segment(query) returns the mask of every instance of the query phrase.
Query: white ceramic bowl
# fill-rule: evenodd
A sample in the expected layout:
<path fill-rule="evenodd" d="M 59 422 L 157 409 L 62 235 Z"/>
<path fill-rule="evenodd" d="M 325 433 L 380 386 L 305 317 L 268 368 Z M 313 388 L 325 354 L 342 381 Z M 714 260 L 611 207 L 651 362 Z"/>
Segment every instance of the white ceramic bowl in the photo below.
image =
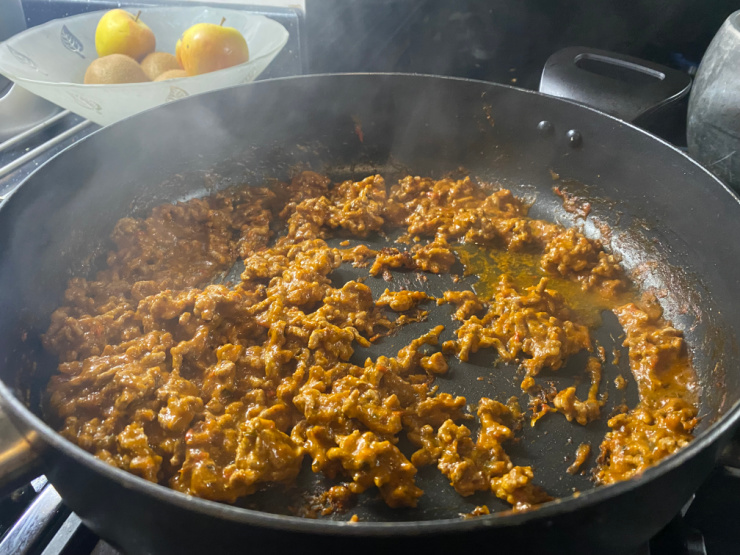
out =
<path fill-rule="evenodd" d="M 102 125 L 106 125 L 146 109 L 190 95 L 253 81 L 269 64 L 286 44 L 289 35 L 286 29 L 274 20 L 242 11 L 209 7 L 167 7 L 163 8 L 143 8 L 140 18 L 153 30 L 157 41 L 156 50 L 174 54 L 175 44 L 185 30 L 194 24 L 203 22 L 218 23 L 225 17 L 224 25 L 236 28 L 246 39 L 250 54 L 249 62 L 203 75 L 158 82 L 109 85 L 84 85 L 83 78 L 87 67 L 97 56 L 94 37 L 97 24 L 104 11 L 95 12 L 51 21 L 20 33 L 0 44 L 0 73 L 33 93 Z"/>

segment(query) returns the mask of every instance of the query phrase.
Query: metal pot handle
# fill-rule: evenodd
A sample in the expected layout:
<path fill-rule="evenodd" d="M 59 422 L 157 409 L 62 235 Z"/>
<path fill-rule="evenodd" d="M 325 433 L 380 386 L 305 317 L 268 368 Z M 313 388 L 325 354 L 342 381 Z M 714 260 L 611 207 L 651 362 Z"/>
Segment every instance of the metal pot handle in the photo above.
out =
<path fill-rule="evenodd" d="M 32 438 L 28 438 L 21 434 L 4 411 L 0 404 L 0 497 L 10 492 L 39 475 L 39 459 L 32 447 L 30 442 Z"/>
<path fill-rule="evenodd" d="M 557 52 L 548 59 L 544 67 L 539 88 L 542 93 L 572 100 L 608 113 L 624 120 L 640 124 L 638 120 L 646 118 L 653 112 L 687 99 L 691 84 L 691 77 L 686 73 L 651 62 L 625 55 L 586 47 L 568 47 Z"/>

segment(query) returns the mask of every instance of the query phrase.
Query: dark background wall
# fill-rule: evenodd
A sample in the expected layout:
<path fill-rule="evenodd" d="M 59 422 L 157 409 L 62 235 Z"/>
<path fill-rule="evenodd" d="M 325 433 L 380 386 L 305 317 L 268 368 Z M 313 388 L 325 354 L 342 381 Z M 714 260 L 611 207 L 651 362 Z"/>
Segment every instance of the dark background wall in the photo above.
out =
<path fill-rule="evenodd" d="M 727 16 L 740 8 L 739 0 L 306 0 L 306 19 L 283 13 L 300 30 L 301 60 L 298 71 L 310 72 L 389 71 L 414 72 L 460 76 L 506 83 L 533 89 L 537 87 L 542 66 L 550 54 L 565 46 L 586 46 L 626 53 L 688 71 L 697 66 L 713 35 Z M 23 0 L 29 25 L 36 25 L 53 18 L 123 5 L 157 5 L 168 0 Z"/>
<path fill-rule="evenodd" d="M 519 86 L 536 89 L 542 65 L 551 53 L 565 46 L 588 46 L 626 53 L 689 71 L 698 64 L 713 35 L 727 16 L 740 8 L 740 1 L 715 0 L 346 0 L 307 0 L 307 29 L 310 56 L 309 67 L 311 72 L 357 71 L 408 71 L 461 76 L 510 83 L 514 78 Z"/>

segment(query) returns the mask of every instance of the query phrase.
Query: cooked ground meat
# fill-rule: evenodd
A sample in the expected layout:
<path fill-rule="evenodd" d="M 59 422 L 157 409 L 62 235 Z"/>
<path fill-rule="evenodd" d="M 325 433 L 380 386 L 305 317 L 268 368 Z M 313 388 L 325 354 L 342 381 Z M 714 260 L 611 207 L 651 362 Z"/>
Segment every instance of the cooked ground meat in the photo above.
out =
<path fill-rule="evenodd" d="M 386 289 L 376 302 L 376 306 L 386 306 L 397 312 L 403 312 L 409 310 L 414 307 L 419 303 L 430 298 L 425 292 L 419 291 L 412 291 L 404 290 L 393 292 Z"/>
<path fill-rule="evenodd" d="M 474 518 L 480 516 L 490 515 L 490 510 L 486 504 L 481 506 L 476 506 L 473 510 L 468 513 L 461 514 L 460 516 L 465 519 Z"/>
<path fill-rule="evenodd" d="M 691 432 L 698 423 L 696 379 L 688 357 L 686 346 L 681 334 L 662 318 L 660 309 L 656 304 L 650 303 L 641 308 L 631 303 L 614 310 L 627 335 L 624 344 L 629 350 L 630 365 L 640 393 L 641 403 L 629 412 L 612 417 L 607 424 L 613 430 L 608 433 L 600 448 L 598 478 L 600 482 L 608 484 L 639 474 L 652 465 L 686 445 L 692 438 Z"/>
<path fill-rule="evenodd" d="M 503 361 L 513 361 L 524 355 L 528 355 L 522 362 L 528 377 L 538 374 L 544 366 L 557 371 L 569 356 L 585 349 L 591 350 L 590 336 L 586 327 L 571 320 L 570 312 L 561 295 L 547 288 L 547 279 L 543 278 L 537 285 L 527 288 L 525 292 L 517 291 L 507 276 L 502 275 L 494 297 L 488 304 L 488 311 L 481 319 L 474 315 L 463 321 L 456 333 L 458 340 L 448 342 L 445 346 L 446 352 L 455 352 L 461 360 L 467 360 L 470 353 L 474 353 L 481 349 L 494 347 Z M 530 381 L 525 379 L 522 389 L 527 390 Z"/>
<path fill-rule="evenodd" d="M 442 298 L 437 300 L 437 304 L 450 303 L 458 307 L 452 318 L 461 321 L 465 321 L 473 315 L 483 310 L 484 305 L 481 299 L 473 291 L 445 291 Z"/>
<path fill-rule="evenodd" d="M 525 371 L 522 389 L 540 398 L 538 416 L 555 410 L 583 425 L 600 416 L 601 359 L 591 356 L 586 369 L 592 383 L 585 401 L 578 400 L 573 386 L 544 396 L 533 380 L 542 370 L 557 371 L 573 353 L 594 350 L 590 330 L 595 324 L 583 304 L 614 310 L 624 328 L 631 366 L 641 394 L 641 405 L 608 421 L 612 430 L 602 443 L 597 478 L 603 484 L 629 478 L 686 444 L 696 423 L 696 381 L 681 334 L 664 321 L 655 305 L 622 301 L 631 287 L 616 258 L 578 231 L 527 217 L 527 205 L 509 191 L 465 180 L 406 177 L 388 189 L 382 176 L 335 184 L 314 172 L 302 172 L 289 183 L 266 188 L 243 188 L 154 209 L 147 219 L 123 218 L 114 228 L 107 268 L 92 279 L 71 279 L 62 306 L 54 312 L 43 345 L 59 358 L 58 373 L 49 381 L 49 415 L 63 435 L 110 464 L 191 495 L 231 503 L 271 483 L 293 484 L 307 456 L 314 471 L 343 482 L 325 493 L 319 512 L 349 505 L 349 497 L 375 487 L 390 507 L 414 507 L 423 493 L 414 480 L 419 466 L 435 465 L 462 496 L 488 490 L 520 511 L 552 498 L 536 484 L 532 467 L 514 465 L 504 449 L 523 419 L 517 404 L 481 398 L 476 413 L 481 427 L 476 438 L 463 422 L 470 419 L 465 398 L 437 391 L 434 378 L 449 371 L 448 356 L 454 353 L 462 360 L 481 349 L 494 349 L 501 360 L 519 363 Z M 443 326 L 434 327 L 398 351 L 358 365 L 352 362 L 355 350 L 426 314 L 406 314 L 431 296 L 417 290 L 386 291 L 377 300 L 361 279 L 336 286 L 330 276 L 343 262 L 370 267 L 368 273 L 390 279 L 398 269 L 447 274 L 457 262 L 470 267 L 458 249 L 463 244 L 533 262 L 532 283 L 522 283 L 514 272 L 502 271 L 488 294 L 470 290 L 446 291 L 436 302 L 454 304 L 455 339 L 439 346 Z M 411 248 L 373 250 L 364 244 L 339 251 L 325 242 L 334 232 L 358 238 L 400 229 Z M 211 283 L 240 259 L 245 263 L 240 282 L 230 286 Z M 398 445 L 402 436 L 417 450 L 406 455 Z M 393 320 L 387 309 L 405 313 Z M 274 241 L 271 229 L 285 229 Z"/>
<path fill-rule="evenodd" d="M 473 442 L 470 431 L 465 425 L 456 425 L 452 419 L 445 420 L 436 432 L 430 424 L 421 429 L 420 437 L 423 448 L 411 457 L 415 464 L 422 465 L 436 462 L 439 469 L 448 479 L 457 492 L 466 497 L 480 490 L 491 490 L 496 496 L 509 502 L 518 510 L 523 510 L 551 498 L 546 493 L 532 483 L 533 473 L 530 467 L 514 466 L 504 450 L 502 442 L 513 437 L 512 425 L 513 415 L 511 409 L 505 405 L 487 398 L 481 398 L 477 412 L 481 426 L 477 440 Z"/>
<path fill-rule="evenodd" d="M 595 357 L 589 357 L 586 370 L 590 376 L 591 384 L 586 401 L 579 400 L 576 396 L 576 388 L 571 386 L 556 394 L 553 400 L 553 404 L 556 410 L 563 413 L 569 421 L 575 420 L 578 424 L 585 425 L 600 417 L 600 409 L 603 403 L 598 397 L 599 386 L 601 381 L 602 369 L 601 361 Z"/>
<path fill-rule="evenodd" d="M 571 474 L 575 474 L 579 471 L 582 466 L 586 461 L 590 454 L 591 450 L 590 444 L 586 443 L 582 443 L 577 447 L 575 461 L 567 468 L 567 472 Z"/>

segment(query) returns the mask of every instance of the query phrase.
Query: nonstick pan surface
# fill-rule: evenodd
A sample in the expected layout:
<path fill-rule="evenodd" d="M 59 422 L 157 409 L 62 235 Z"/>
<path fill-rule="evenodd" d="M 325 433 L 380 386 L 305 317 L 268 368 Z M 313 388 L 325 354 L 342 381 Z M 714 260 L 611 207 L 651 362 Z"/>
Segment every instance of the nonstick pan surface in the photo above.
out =
<path fill-rule="evenodd" d="M 635 508 L 632 542 L 663 525 L 702 480 L 736 417 L 740 386 L 736 369 L 740 306 L 734 262 L 740 255 L 740 247 L 725 238 L 740 234 L 740 204 L 723 185 L 675 149 L 621 121 L 580 106 L 507 87 L 462 80 L 401 75 L 345 75 L 278 80 L 218 92 L 150 111 L 97 133 L 62 154 L 31 177 L 0 209 L 0 292 L 4 315 L 0 323 L 0 349 L 7 355 L 0 370 L 8 412 L 22 430 L 36 432 L 35 446 L 43 453 L 48 474 L 67 502 L 95 529 L 124 547 L 163 545 L 153 531 L 133 540 L 125 532 L 169 516 L 153 512 L 155 507 L 179 507 L 173 514 L 193 514 L 192 528 L 182 527 L 168 545 L 196 549 L 196 530 L 208 534 L 194 517 L 226 523 L 306 534 L 398 536 L 505 528 L 573 513 L 583 526 L 616 525 L 625 502 Z M 256 512 L 187 498 L 108 467 L 65 441 L 39 419 L 41 392 L 54 365 L 41 351 L 38 340 L 70 277 L 91 273 L 108 247 L 107 238 L 116 220 L 127 215 L 143 215 L 156 204 L 192 197 L 239 182 L 260 185 L 273 178 L 284 179 L 303 167 L 322 172 L 337 180 L 379 172 L 387 177 L 407 173 L 437 177 L 457 172 L 500 183 L 534 202 L 530 215 L 582 228 L 620 254 L 638 285 L 655 290 L 669 319 L 686 334 L 702 389 L 700 438 L 676 456 L 631 482 L 594 490 L 588 476 L 565 473 L 579 443 L 588 441 L 595 451 L 606 430 L 606 417 L 582 428 L 553 413 L 522 430 L 519 441 L 506 447 L 516 464 L 533 464 L 537 482 L 554 495 L 565 497 L 576 491 L 588 493 L 543 507 L 526 515 L 497 514 L 464 522 L 457 516 L 482 503 L 499 512 L 508 507 L 487 495 L 460 498 L 434 468 L 420 470 L 419 483 L 426 493 L 416 510 L 388 510 L 374 495 L 366 495 L 354 510 L 362 521 L 353 527 L 264 514 L 285 512 L 286 494 L 271 490 L 246 501 Z M 482 394 L 502 400 L 520 394 L 518 370 L 482 352 L 466 365 L 452 360 L 451 372 L 437 381 L 443 391 L 465 395 L 473 405 Z M 449 306 L 430 309 L 430 320 L 404 328 L 365 351 L 359 348 L 356 357 L 390 355 L 438 322 L 452 332 Z M 424 289 L 434 294 L 453 286 L 446 276 L 431 276 L 423 283 L 413 274 L 394 273 L 394 280 L 367 279 L 376 296 L 386 287 Z M 631 406 L 637 400 L 632 379 L 623 393 L 614 387 L 615 374 L 629 375 L 625 351 L 616 366 L 607 363 L 601 389 L 609 394 L 604 416 L 625 398 Z M 585 221 L 564 209 L 552 186 L 561 185 L 590 203 L 591 213 Z M 565 369 L 542 373 L 560 389 L 582 374 L 585 358 L 576 356 Z M 621 330 L 613 315 L 604 314 L 604 324 L 595 337 L 609 350 L 620 347 Z M 80 487 L 82 475 L 92 484 L 107 484 L 109 497 L 120 500 L 127 518 L 116 521 L 92 486 Z M 682 482 L 660 499 L 655 495 L 638 505 L 653 483 L 664 491 L 667 477 L 680 474 Z M 338 284 L 366 271 L 342 267 L 333 277 Z M 468 277 L 453 287 L 470 286 L 475 279 Z"/>

